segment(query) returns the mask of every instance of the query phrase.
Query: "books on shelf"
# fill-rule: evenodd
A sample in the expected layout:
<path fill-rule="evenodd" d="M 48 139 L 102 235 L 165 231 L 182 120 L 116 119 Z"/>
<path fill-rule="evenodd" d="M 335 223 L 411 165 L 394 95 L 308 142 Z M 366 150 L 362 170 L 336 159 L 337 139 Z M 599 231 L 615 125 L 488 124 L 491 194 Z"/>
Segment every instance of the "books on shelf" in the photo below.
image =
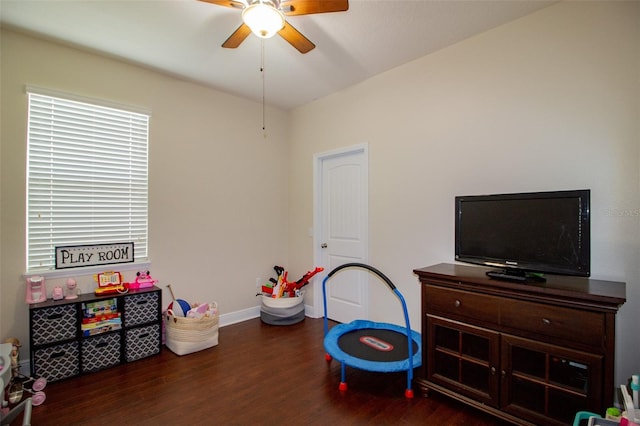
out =
<path fill-rule="evenodd" d="M 96 335 L 104 333 L 111 331 L 118 330 L 121 328 L 121 324 L 110 324 L 108 325 L 102 325 L 102 326 L 90 329 L 86 329 L 82 330 L 83 337 L 87 337 Z"/>
<path fill-rule="evenodd" d="M 117 301 L 115 298 L 85 303 L 82 304 L 83 316 L 81 326 L 82 333 L 85 337 L 120 329 L 122 325 L 121 313 L 117 310 Z"/>
<path fill-rule="evenodd" d="M 83 303 L 83 318 L 90 318 L 102 315 L 118 312 L 117 307 L 117 300 L 114 298 L 108 299 L 91 302 Z"/>

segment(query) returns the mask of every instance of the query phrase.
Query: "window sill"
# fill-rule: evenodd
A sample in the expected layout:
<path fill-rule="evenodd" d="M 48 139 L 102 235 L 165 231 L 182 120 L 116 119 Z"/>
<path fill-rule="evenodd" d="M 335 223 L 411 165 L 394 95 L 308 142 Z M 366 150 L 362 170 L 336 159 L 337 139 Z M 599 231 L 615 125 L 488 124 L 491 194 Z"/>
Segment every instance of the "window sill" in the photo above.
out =
<path fill-rule="evenodd" d="M 41 276 L 46 279 L 61 278 L 77 278 L 78 276 L 95 275 L 95 274 L 107 271 L 116 271 L 121 272 L 146 270 L 150 269 L 151 263 L 150 261 L 142 261 L 138 262 L 126 263 L 119 264 L 90 266 L 86 267 L 70 268 L 58 270 L 47 270 L 27 272 L 23 273 L 23 279 L 35 276 Z"/>

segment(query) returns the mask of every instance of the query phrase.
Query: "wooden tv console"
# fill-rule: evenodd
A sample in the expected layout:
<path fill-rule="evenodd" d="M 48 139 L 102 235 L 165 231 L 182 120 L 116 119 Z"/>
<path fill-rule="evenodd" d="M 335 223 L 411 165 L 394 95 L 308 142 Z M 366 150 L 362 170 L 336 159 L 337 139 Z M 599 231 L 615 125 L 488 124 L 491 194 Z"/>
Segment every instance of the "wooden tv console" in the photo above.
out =
<path fill-rule="evenodd" d="M 423 364 L 415 382 L 425 394 L 433 390 L 475 407 L 514 424 L 525 425 L 570 425 L 577 411 L 585 410 L 603 414 L 607 407 L 612 406 L 615 387 L 614 378 L 615 319 L 618 308 L 625 302 L 625 283 L 564 276 L 547 276 L 546 283 L 524 284 L 492 279 L 485 275 L 489 268 L 454 264 L 440 264 L 414 270 L 421 283 Z"/>

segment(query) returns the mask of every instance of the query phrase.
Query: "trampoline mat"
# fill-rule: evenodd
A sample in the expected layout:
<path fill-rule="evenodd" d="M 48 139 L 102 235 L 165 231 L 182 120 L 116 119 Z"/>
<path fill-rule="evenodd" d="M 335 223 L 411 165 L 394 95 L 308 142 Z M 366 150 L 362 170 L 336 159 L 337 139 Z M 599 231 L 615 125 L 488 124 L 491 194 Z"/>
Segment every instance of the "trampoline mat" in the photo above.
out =
<path fill-rule="evenodd" d="M 407 352 L 408 348 L 407 339 L 407 335 L 394 330 L 375 328 L 362 328 L 341 335 L 337 341 L 338 347 L 344 352 L 352 356 L 363 360 L 379 362 L 389 362 L 402 361 L 408 358 Z M 419 349 L 419 345 L 412 339 L 412 344 L 413 356 Z"/>

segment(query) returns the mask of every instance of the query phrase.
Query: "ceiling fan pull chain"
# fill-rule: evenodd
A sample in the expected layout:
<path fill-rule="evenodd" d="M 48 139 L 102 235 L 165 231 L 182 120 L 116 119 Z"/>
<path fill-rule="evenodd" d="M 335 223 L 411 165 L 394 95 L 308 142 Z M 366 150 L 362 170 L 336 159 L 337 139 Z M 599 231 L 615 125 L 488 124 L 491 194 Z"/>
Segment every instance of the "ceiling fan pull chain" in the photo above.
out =
<path fill-rule="evenodd" d="M 261 39 L 261 65 L 260 70 L 262 78 L 262 123 L 263 137 L 266 138 L 265 117 L 265 87 L 264 64 L 264 39 Z"/>

